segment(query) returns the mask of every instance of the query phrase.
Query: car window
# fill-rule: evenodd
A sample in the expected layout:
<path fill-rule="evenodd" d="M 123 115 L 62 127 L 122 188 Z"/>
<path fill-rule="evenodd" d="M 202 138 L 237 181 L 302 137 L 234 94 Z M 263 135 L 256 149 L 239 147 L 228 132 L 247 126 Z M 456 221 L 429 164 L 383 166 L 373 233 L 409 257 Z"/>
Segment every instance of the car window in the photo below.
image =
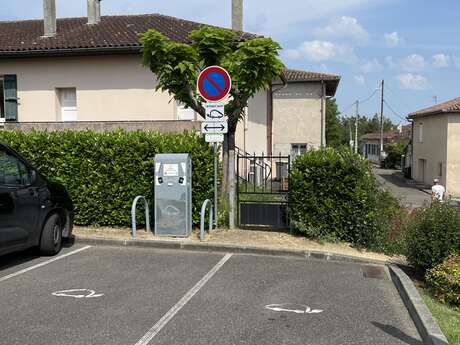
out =
<path fill-rule="evenodd" d="M 4 151 L 0 151 L 0 185 L 10 185 L 14 186 L 29 185 L 31 181 L 31 175 L 29 169 L 20 161 L 15 157 Z"/>

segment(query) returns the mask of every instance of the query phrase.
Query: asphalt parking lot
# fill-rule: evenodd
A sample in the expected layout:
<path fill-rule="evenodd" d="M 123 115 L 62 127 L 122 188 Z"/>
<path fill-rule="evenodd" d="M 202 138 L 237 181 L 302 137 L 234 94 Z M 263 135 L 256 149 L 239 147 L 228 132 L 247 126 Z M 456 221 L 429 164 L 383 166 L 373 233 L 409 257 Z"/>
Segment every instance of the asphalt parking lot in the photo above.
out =
<path fill-rule="evenodd" d="M 166 344 L 170 345 L 227 344 L 288 344 L 292 345 L 373 344 L 422 344 L 416 329 L 384 267 L 308 260 L 297 258 L 148 249 L 74 245 L 65 249 L 55 258 L 39 258 L 28 252 L 0 257 L 0 311 L 1 329 L 0 344 L 42 345 L 59 344 L 118 344 L 127 345 Z"/>

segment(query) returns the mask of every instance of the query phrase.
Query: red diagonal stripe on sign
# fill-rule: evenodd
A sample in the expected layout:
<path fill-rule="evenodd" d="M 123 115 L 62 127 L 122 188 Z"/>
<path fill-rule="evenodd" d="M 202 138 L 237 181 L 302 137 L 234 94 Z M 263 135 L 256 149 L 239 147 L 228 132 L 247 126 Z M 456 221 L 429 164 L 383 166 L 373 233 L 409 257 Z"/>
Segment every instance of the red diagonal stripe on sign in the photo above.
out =
<path fill-rule="evenodd" d="M 225 90 L 222 90 L 218 84 L 208 75 L 205 79 L 209 82 L 221 93 L 225 92 L 223 91 Z"/>

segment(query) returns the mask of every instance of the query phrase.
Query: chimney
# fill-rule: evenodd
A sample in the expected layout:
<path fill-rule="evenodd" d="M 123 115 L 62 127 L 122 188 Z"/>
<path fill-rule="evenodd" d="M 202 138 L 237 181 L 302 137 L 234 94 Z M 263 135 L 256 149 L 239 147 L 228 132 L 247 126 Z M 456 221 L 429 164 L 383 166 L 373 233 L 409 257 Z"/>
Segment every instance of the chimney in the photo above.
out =
<path fill-rule="evenodd" d="M 243 31 L 243 0 L 232 0 L 232 29 L 238 31 Z"/>
<path fill-rule="evenodd" d="M 101 15 L 100 2 L 102 0 L 88 0 L 87 4 L 88 14 L 88 25 L 92 25 L 100 23 L 101 19 Z"/>
<path fill-rule="evenodd" d="M 54 37 L 56 34 L 56 7 L 55 0 L 43 0 L 44 18 L 44 36 L 42 37 Z"/>

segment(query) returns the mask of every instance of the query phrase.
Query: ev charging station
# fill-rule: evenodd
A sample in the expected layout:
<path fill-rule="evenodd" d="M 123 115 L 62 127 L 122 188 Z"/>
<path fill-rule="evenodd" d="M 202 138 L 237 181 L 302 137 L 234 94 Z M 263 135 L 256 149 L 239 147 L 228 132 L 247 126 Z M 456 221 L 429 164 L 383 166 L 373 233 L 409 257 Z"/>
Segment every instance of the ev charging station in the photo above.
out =
<path fill-rule="evenodd" d="M 157 154 L 155 157 L 154 192 L 155 236 L 187 237 L 191 234 L 192 226 L 192 168 L 190 154 Z"/>

